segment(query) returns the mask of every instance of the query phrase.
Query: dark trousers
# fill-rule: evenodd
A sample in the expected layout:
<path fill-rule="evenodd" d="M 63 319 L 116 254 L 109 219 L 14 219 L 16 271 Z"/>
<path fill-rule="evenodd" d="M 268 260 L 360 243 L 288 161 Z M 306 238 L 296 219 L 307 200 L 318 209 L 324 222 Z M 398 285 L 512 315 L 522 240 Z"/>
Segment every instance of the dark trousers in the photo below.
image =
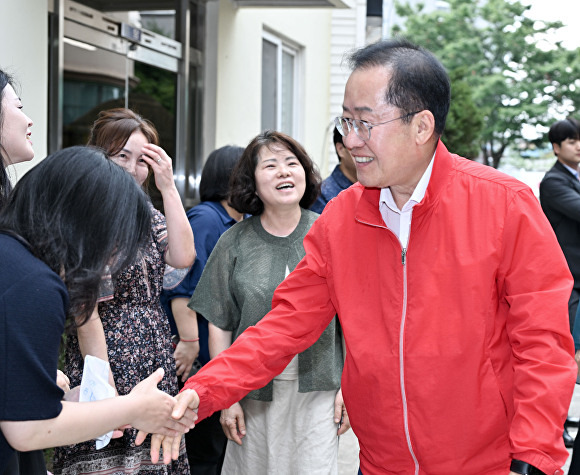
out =
<path fill-rule="evenodd" d="M 568 305 L 569 309 L 569 315 L 570 329 L 572 333 L 573 328 L 580 297 L 580 290 L 575 287 L 572 291 L 569 301 Z"/>
<path fill-rule="evenodd" d="M 186 449 L 192 475 L 220 475 L 225 454 L 227 439 L 219 422 L 220 414 L 220 410 L 208 418 L 203 420 L 196 425 L 194 429 L 185 434 Z"/>
<path fill-rule="evenodd" d="M 7 465 L 1 475 L 46 475 L 47 472 L 44 459 L 44 454 L 42 450 L 34 450 L 36 451 L 24 452 L 16 452 L 10 457 Z"/>
<path fill-rule="evenodd" d="M 194 429 L 185 434 L 186 449 L 191 475 L 220 475 L 222 469 L 225 453 L 227 443 L 227 439 L 219 421 L 221 411 L 218 411 L 211 416 L 203 420 L 195 425 Z M 179 377 L 178 383 L 180 391 L 184 384 Z M 195 371 L 196 370 L 192 370 L 192 375 Z"/>
<path fill-rule="evenodd" d="M 580 475 L 580 434 L 575 438 L 570 467 L 567 475 Z"/>

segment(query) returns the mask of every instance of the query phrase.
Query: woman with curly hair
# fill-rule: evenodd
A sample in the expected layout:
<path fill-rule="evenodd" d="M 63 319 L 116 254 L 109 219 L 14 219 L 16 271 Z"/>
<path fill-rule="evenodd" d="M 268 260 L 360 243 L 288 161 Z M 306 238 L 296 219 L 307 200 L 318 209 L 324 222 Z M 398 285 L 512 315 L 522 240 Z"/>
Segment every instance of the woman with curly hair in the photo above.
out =
<path fill-rule="evenodd" d="M 210 322 L 209 339 L 212 358 L 228 347 L 244 330 L 260 321 L 271 308 L 271 301 L 275 289 L 304 256 L 303 239 L 318 215 L 308 210 L 320 191 L 320 177 L 312 161 L 301 145 L 283 133 L 266 131 L 252 140 L 245 150 L 232 175 L 229 203 L 234 209 L 254 216 L 240 222 L 224 233 L 213 250 L 190 302 L 190 308 L 203 315 Z M 343 361 L 340 328 L 335 318 L 311 348 L 296 356 L 283 372 L 267 385 L 222 412 L 220 421 L 228 440 L 222 474 L 337 474 L 338 427 L 335 421 L 335 403 L 342 408 L 342 396 L 339 389 Z"/>

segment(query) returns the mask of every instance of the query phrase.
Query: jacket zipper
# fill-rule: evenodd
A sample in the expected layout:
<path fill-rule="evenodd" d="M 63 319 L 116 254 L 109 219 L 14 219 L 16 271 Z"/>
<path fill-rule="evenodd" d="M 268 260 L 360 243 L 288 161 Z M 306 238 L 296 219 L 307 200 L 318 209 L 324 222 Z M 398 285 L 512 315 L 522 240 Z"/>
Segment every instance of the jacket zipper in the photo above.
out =
<path fill-rule="evenodd" d="M 404 335 L 406 319 L 407 301 L 407 271 L 406 260 L 407 248 L 403 248 L 402 251 L 401 258 L 403 269 L 403 310 L 400 328 L 399 343 L 400 376 L 400 383 L 404 420 L 404 427 L 406 439 L 409 451 L 413 459 L 415 466 L 415 475 L 419 475 L 419 464 L 412 447 L 408 421 L 408 412 L 406 394 L 404 368 Z"/>
<path fill-rule="evenodd" d="M 403 270 L 403 310 L 400 328 L 399 343 L 400 375 L 400 384 L 403 408 L 404 422 L 404 427 L 405 435 L 409 451 L 415 464 L 415 475 L 419 475 L 419 464 L 411 444 L 410 434 L 408 420 L 408 414 L 405 385 L 404 372 L 404 332 L 406 319 L 407 301 L 407 271 L 406 262 L 407 248 L 402 246 L 401 259 Z M 355 218 L 358 222 L 375 227 L 386 229 L 389 232 L 393 233 L 388 227 L 371 223 Z M 409 228 L 410 230 L 411 223 L 409 223 Z"/>

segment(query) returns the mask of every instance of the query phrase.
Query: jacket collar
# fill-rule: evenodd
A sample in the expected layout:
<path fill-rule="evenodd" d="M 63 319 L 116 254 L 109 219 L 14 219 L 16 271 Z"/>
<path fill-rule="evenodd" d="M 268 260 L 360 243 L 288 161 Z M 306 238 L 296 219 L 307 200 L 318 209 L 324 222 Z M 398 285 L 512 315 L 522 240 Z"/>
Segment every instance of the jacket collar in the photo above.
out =
<path fill-rule="evenodd" d="M 564 173 L 575 181 L 578 182 L 578 178 L 565 166 L 558 160 L 556 160 L 556 162 L 553 167 Z"/>
<path fill-rule="evenodd" d="M 415 206 L 413 212 L 415 216 L 424 214 L 430 210 L 436 202 L 440 194 L 448 180 L 448 177 L 453 167 L 454 159 L 440 139 L 437 146 L 431 177 L 423 200 Z M 386 227 L 379 209 L 380 192 L 380 188 L 366 188 L 365 186 L 355 212 L 355 219 L 359 222 L 379 227 Z"/>

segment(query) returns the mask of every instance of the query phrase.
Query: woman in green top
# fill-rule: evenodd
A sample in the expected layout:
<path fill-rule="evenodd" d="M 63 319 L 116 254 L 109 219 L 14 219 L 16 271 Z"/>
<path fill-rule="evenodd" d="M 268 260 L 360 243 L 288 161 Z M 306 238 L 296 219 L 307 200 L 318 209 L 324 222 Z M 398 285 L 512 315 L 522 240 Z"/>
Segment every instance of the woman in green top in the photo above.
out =
<path fill-rule="evenodd" d="M 277 132 L 265 131 L 250 142 L 232 175 L 229 204 L 238 211 L 254 216 L 235 225 L 224 233 L 213 250 L 188 306 L 210 321 L 209 340 L 211 358 L 228 347 L 244 330 L 260 321 L 271 308 L 271 301 L 275 289 L 304 256 L 303 239 L 318 215 L 308 210 L 319 193 L 320 177 L 312 161 L 301 145 L 287 135 Z M 263 388 L 250 393 L 241 401 L 222 411 L 220 420 L 228 440 L 222 474 L 337 474 L 338 435 L 346 431 L 349 424 L 340 425 L 344 409 L 339 388 L 343 361 L 340 327 L 336 318 L 312 347 L 295 357 L 283 372 Z"/>

